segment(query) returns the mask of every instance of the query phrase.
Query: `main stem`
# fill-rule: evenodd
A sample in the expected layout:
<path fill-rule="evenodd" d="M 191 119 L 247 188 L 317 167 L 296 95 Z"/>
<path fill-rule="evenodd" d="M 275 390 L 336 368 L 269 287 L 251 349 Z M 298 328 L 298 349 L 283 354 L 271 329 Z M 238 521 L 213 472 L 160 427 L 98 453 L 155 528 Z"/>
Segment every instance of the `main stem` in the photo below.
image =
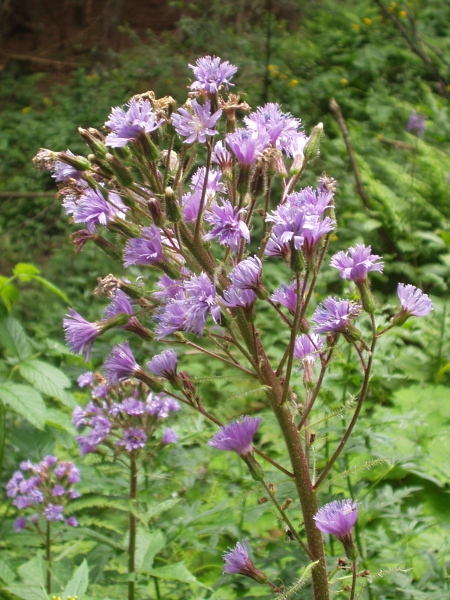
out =
<path fill-rule="evenodd" d="M 129 534 L 128 557 L 128 573 L 129 577 L 128 586 L 128 600 L 135 600 L 135 561 L 136 539 L 136 529 L 137 522 L 135 514 L 130 509 L 129 514 Z M 130 485 L 129 498 L 131 506 L 134 511 L 136 507 L 137 489 L 137 465 L 135 456 L 130 456 Z"/>
<path fill-rule="evenodd" d="M 52 578 L 51 565 L 52 561 L 51 546 L 51 523 L 47 519 L 46 526 L 45 545 L 47 570 L 46 577 L 46 584 L 47 591 L 50 595 L 52 591 Z"/>

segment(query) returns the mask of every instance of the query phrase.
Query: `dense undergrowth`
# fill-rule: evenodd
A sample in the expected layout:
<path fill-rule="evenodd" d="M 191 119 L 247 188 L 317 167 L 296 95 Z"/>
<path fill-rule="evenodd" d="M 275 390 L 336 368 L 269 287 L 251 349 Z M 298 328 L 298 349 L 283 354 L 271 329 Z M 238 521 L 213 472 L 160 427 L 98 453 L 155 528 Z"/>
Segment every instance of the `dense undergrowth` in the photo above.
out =
<path fill-rule="evenodd" d="M 365 414 L 329 485 L 329 498 L 340 492 L 361 502 L 357 539 L 365 569 L 371 570 L 372 582 L 364 592 L 366 598 L 440 600 L 449 593 L 449 484 L 446 469 L 450 456 L 449 363 L 447 292 L 450 270 L 450 126 L 447 93 L 424 62 L 411 51 L 401 34 L 372 1 L 333 2 L 325 0 L 291 13 L 296 19 L 268 17 L 265 2 L 238 3 L 194 2 L 174 32 L 135 42 L 133 49 L 118 56 L 115 68 L 85 68 L 74 73 L 67 84 L 47 88 L 44 74 L 23 75 L 12 66 L 1 75 L 0 191 L 53 191 L 54 183 L 50 176 L 37 173 L 30 162 L 39 146 L 83 152 L 76 127 L 101 127 L 111 108 L 148 89 L 182 100 L 189 72 L 185 64 L 208 52 L 240 65 L 235 90 L 247 89 L 246 101 L 253 106 L 264 100 L 281 103 L 283 109 L 301 118 L 308 132 L 321 120 L 326 134 L 306 185 L 325 172 L 338 179 L 339 237 L 332 240 L 329 255 L 363 241 L 386 259 L 387 269 L 376 280 L 378 299 L 390 315 L 398 278 L 422 287 L 433 299 L 435 310 L 426 321 L 409 323 L 379 347 Z M 141 576 L 148 579 L 147 598 L 202 598 L 227 600 L 270 597 L 248 581 L 221 576 L 221 552 L 242 536 L 255 541 L 256 558 L 275 580 L 292 582 L 306 563 L 286 537 L 282 524 L 261 499 L 260 489 L 249 483 L 239 462 L 203 450 L 214 430 L 199 417 L 186 414 L 176 422 L 180 442 L 146 473 L 143 501 L 147 529 L 139 539 Z M 80 461 L 70 422 L 70 407 L 86 394 L 66 391 L 85 367 L 81 358 L 72 356 L 62 345 L 61 321 L 67 307 L 56 293 L 24 278 L 12 315 L 23 323 L 28 339 L 14 320 L 8 322 L 22 341 L 23 348 L 3 342 L 2 380 L 30 387 L 43 398 L 33 424 L 23 418 L 29 409 L 6 410 L 7 440 L 1 481 L 5 484 L 22 459 L 40 460 L 45 454 L 56 453 L 81 464 L 83 497 L 72 505 L 82 529 L 62 534 L 55 549 L 55 579 L 63 591 L 78 566 L 78 577 L 84 581 L 83 558 L 90 565 L 87 598 L 122 598 L 125 582 L 126 482 L 120 479 L 113 464 L 100 464 L 93 458 Z M 75 307 L 85 304 L 85 318 L 99 318 L 98 307 L 89 301 L 98 276 L 109 274 L 113 264 L 88 246 L 75 258 L 67 240 L 69 229 L 57 198 L 0 199 L 1 272 L 8 278 L 18 261 L 32 262 L 67 295 Z M 2 495 L 0 578 L 4 597 L 37 600 L 44 567 L 37 536 L 13 533 L 14 511 Z M 238 416 L 244 402 L 248 413 L 262 409 L 265 395 L 248 380 L 228 380 L 219 367 L 199 361 L 188 356 L 205 398 L 223 420 Z M 414 14 L 421 37 L 434 57 L 444 80 L 450 71 L 439 57 L 449 51 L 450 6 L 433 1 L 391 4 L 391 12 L 406 24 Z M 339 354 L 324 386 L 322 416 L 339 409 L 340 414 L 328 422 L 330 444 L 344 427 L 359 383 L 355 367 L 346 355 Z M 334 96 L 347 123 L 367 200 L 358 195 L 344 139 L 328 102 Z M 23 364 L 35 360 L 65 371 L 43 373 L 48 380 L 60 376 L 58 390 L 37 382 Z M 284 349 L 272 315 L 260 315 L 261 325 L 280 355 Z M 405 130 L 413 109 L 427 116 L 425 136 L 418 138 Z M 281 451 L 279 442 L 266 426 L 258 445 L 274 457 Z M 343 286 L 337 275 L 331 272 L 319 293 L 340 293 Z M 97 343 L 87 367 L 98 367 L 107 346 Z M 281 495 L 291 496 L 291 484 L 271 473 Z M 267 275 L 279 284 L 280 274 L 268 264 Z M 292 597 L 308 597 L 308 587 L 292 591 Z M 348 597 L 339 582 L 335 598 Z M 340 547 L 331 547 L 331 556 L 339 557 Z M 264 564 L 269 549 L 274 562 Z M 326 441 L 319 465 L 329 450 Z M 121 336 L 110 332 L 109 343 Z M 144 350 L 152 354 L 152 342 Z"/>

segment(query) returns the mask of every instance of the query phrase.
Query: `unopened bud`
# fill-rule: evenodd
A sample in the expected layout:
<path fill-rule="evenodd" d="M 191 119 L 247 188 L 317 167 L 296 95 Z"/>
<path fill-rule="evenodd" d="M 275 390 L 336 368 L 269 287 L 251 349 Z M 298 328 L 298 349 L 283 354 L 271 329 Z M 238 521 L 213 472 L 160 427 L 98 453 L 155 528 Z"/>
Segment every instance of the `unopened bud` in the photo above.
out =
<path fill-rule="evenodd" d="M 276 487 L 273 483 L 269 483 L 268 488 L 271 495 L 275 495 L 277 491 Z"/>
<path fill-rule="evenodd" d="M 323 132 L 323 123 L 320 123 L 314 127 L 312 131 L 309 139 L 305 147 L 304 152 L 305 159 L 308 161 L 316 157 L 319 151 L 320 143 Z"/>
<path fill-rule="evenodd" d="M 166 216 L 168 220 L 173 223 L 176 223 L 180 221 L 182 216 L 181 208 L 178 203 L 174 192 L 171 187 L 166 187 L 165 192 L 165 202 Z"/>
<path fill-rule="evenodd" d="M 120 184 L 126 187 L 130 186 L 133 182 L 133 177 L 130 171 L 122 164 L 118 158 L 109 153 L 107 153 L 105 157 L 106 160 Z"/>
<path fill-rule="evenodd" d="M 361 302 L 364 310 L 370 314 L 374 313 L 376 309 L 376 305 L 375 300 L 370 290 L 368 281 L 366 278 L 365 280 L 356 282 L 356 284 L 360 292 L 361 296 Z"/>
<path fill-rule="evenodd" d="M 179 167 L 179 161 L 178 156 L 176 152 L 172 150 L 170 153 L 170 159 L 168 150 L 163 150 L 161 153 L 161 162 L 168 171 L 170 175 L 174 175 Z"/>
<path fill-rule="evenodd" d="M 101 135 L 97 130 L 91 128 L 87 130 L 80 127 L 79 126 L 78 131 L 80 135 L 95 155 L 104 158 L 107 152 L 107 148 L 103 142 Z M 97 132 L 95 136 L 93 132 Z"/>
<path fill-rule="evenodd" d="M 156 198 L 152 198 L 148 200 L 147 205 L 152 218 L 154 223 L 158 227 L 162 227 L 164 224 L 164 217 L 161 206 L 160 201 Z"/>
<path fill-rule="evenodd" d="M 250 473 L 252 477 L 255 481 L 262 481 L 264 478 L 264 472 L 262 468 L 256 460 L 252 452 L 240 456 L 246 463 L 249 469 Z"/>
<path fill-rule="evenodd" d="M 94 233 L 91 238 L 95 244 L 105 252 L 109 256 L 115 260 L 121 260 L 122 256 L 122 250 L 105 239 L 105 238 L 98 234 Z"/>
<path fill-rule="evenodd" d="M 138 141 L 143 152 L 145 157 L 150 161 L 154 161 L 158 159 L 159 155 L 159 151 L 153 142 L 148 135 L 143 134 L 138 137 L 136 141 Z"/>
<path fill-rule="evenodd" d="M 67 164 L 80 171 L 85 171 L 90 169 L 91 165 L 88 159 L 82 156 L 69 154 L 68 152 L 59 152 L 58 155 L 58 159 Z"/>
<path fill-rule="evenodd" d="M 257 502 L 260 505 L 267 503 L 270 500 L 266 497 L 262 497 L 258 499 Z"/>
<path fill-rule="evenodd" d="M 287 510 L 290 505 L 293 501 L 291 498 L 287 498 L 282 505 L 282 507 L 281 507 L 283 511 Z"/>

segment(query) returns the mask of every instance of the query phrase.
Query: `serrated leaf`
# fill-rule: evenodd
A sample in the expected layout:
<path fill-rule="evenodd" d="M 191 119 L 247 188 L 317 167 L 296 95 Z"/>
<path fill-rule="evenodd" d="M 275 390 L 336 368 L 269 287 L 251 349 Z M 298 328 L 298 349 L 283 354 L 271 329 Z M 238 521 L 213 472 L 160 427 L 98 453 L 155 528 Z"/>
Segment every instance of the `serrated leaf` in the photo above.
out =
<path fill-rule="evenodd" d="M 5 589 L 15 596 L 23 600 L 48 600 L 48 597 L 43 588 L 35 585 L 21 584 L 9 586 Z"/>
<path fill-rule="evenodd" d="M 0 275 L 0 295 L 8 311 L 11 309 L 12 305 L 16 303 L 19 299 L 20 293 L 17 287 L 10 283 L 8 283 L 9 279 Z"/>
<path fill-rule="evenodd" d="M 85 559 L 79 567 L 78 567 L 73 576 L 67 585 L 63 593 L 63 598 L 67 598 L 69 596 L 73 597 L 77 596 L 78 600 L 82 600 L 87 588 L 88 584 L 88 565 Z"/>
<path fill-rule="evenodd" d="M 20 384 L 15 384 L 7 382 L 0 385 L 0 400 L 26 419 L 33 425 L 39 429 L 43 429 L 46 417 L 46 410 L 44 402 L 40 394 L 35 390 L 28 386 Z"/>
<path fill-rule="evenodd" d="M 64 300 L 64 302 L 70 306 L 72 305 L 71 301 L 68 298 L 66 294 L 55 285 L 49 281 L 42 277 L 36 275 L 31 278 L 40 283 L 49 290 Z"/>
<path fill-rule="evenodd" d="M 150 519 L 159 514 L 171 508 L 177 504 L 180 500 L 180 498 L 173 498 L 162 502 L 150 508 L 144 515 L 143 520 L 147 523 Z"/>
<path fill-rule="evenodd" d="M 41 553 L 37 553 L 32 559 L 21 565 L 18 569 L 18 571 L 23 583 L 30 585 L 42 586 L 45 584 L 46 576 L 46 566 L 45 561 Z"/>
<path fill-rule="evenodd" d="M 72 424 L 71 419 L 68 415 L 62 412 L 61 410 L 46 407 L 46 423 L 51 426 L 65 431 L 74 436 L 76 435 L 76 431 Z"/>
<path fill-rule="evenodd" d="M 16 277 L 22 281 L 30 281 L 32 277 L 40 274 L 40 270 L 33 265 L 28 263 L 17 263 L 13 269 L 13 273 Z"/>
<path fill-rule="evenodd" d="M 66 375 L 59 369 L 42 361 L 35 359 L 31 359 L 19 364 L 19 370 L 22 376 L 42 393 L 58 399 L 64 404 L 70 408 L 74 408 L 76 404 L 73 398 L 63 389 L 71 386 L 70 381 Z"/>
<path fill-rule="evenodd" d="M 198 585 L 202 587 L 206 587 L 200 582 L 196 578 L 188 569 L 184 562 L 181 562 L 149 570 L 149 574 L 154 577 L 165 580 L 178 581 L 189 584 Z"/>
<path fill-rule="evenodd" d="M 14 356 L 20 360 L 25 360 L 32 354 L 32 348 L 20 323 L 16 319 L 11 316 L 8 316 L 0 321 L 0 344 L 11 352 Z"/>
<path fill-rule="evenodd" d="M 95 531 L 85 527 L 79 527 L 75 529 L 77 530 L 72 530 L 72 534 L 80 538 L 84 536 L 98 541 L 110 546 L 113 548 L 123 551 L 124 547 L 110 538 Z"/>

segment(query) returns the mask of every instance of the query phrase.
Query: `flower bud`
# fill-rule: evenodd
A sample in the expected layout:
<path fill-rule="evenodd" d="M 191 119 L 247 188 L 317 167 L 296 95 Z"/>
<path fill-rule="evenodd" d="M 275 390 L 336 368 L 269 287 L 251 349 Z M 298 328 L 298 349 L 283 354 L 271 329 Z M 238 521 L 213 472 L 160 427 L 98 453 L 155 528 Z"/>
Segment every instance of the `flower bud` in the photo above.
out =
<path fill-rule="evenodd" d="M 58 159 L 67 164 L 80 171 L 85 171 L 91 169 L 91 165 L 88 159 L 82 156 L 71 155 L 71 154 L 64 152 L 60 152 L 58 155 Z"/>
<path fill-rule="evenodd" d="M 107 155 L 107 149 L 105 145 L 99 132 L 91 128 L 88 130 L 79 127 L 78 130 L 79 133 L 85 142 L 96 156 L 103 158 Z M 96 132 L 96 136 L 93 132 Z"/>
<path fill-rule="evenodd" d="M 165 202 L 166 216 L 168 220 L 173 223 L 176 223 L 180 221 L 182 216 L 181 208 L 178 203 L 174 192 L 171 187 L 166 187 L 165 192 Z"/>
<path fill-rule="evenodd" d="M 158 227 L 164 227 L 164 218 L 160 202 L 157 198 L 150 198 L 147 203 L 148 208 L 154 223 Z"/>
<path fill-rule="evenodd" d="M 133 182 L 133 177 L 131 173 L 118 159 L 118 158 L 109 153 L 107 153 L 105 157 L 106 160 L 120 184 L 126 187 L 130 186 Z"/>
<path fill-rule="evenodd" d="M 321 139 L 323 132 L 323 123 L 320 123 L 314 127 L 312 131 L 309 139 L 305 147 L 304 152 L 305 159 L 308 161 L 316 157 L 318 153 Z"/>

